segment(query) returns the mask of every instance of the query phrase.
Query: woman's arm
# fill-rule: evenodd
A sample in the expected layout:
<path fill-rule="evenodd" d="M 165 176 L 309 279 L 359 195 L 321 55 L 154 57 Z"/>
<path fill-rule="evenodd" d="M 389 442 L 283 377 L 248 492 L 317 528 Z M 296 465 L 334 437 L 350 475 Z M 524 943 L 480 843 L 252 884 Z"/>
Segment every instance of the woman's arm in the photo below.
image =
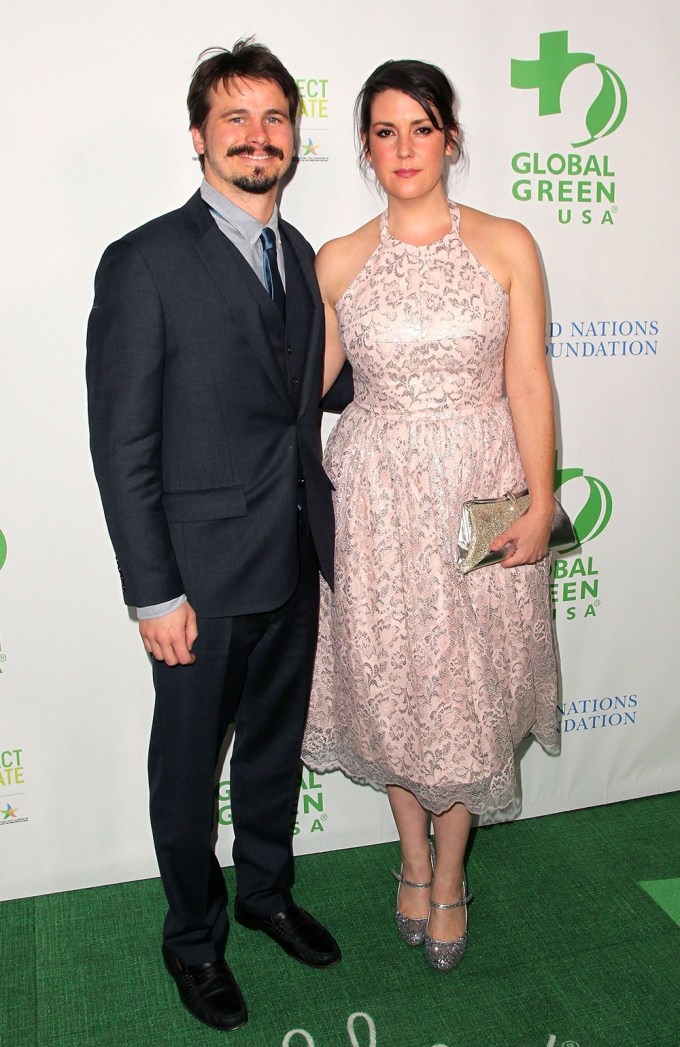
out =
<path fill-rule="evenodd" d="M 375 218 L 351 234 L 328 242 L 318 252 L 315 266 L 325 312 L 326 332 L 323 395 L 330 389 L 340 373 L 346 361 L 344 349 L 341 342 L 336 311 L 337 303 L 363 268 L 380 241 L 379 219 Z"/>
<path fill-rule="evenodd" d="M 337 378 L 344 365 L 346 358 L 340 339 L 335 304 L 339 296 L 336 291 L 337 275 L 337 260 L 334 264 L 334 259 L 337 254 L 337 241 L 331 241 L 322 247 L 316 257 L 315 267 L 324 306 L 325 322 L 325 346 L 323 387 L 322 396 L 326 394 Z"/>
<path fill-rule="evenodd" d="M 533 239 L 525 228 L 514 222 L 503 223 L 510 279 L 510 326 L 505 351 L 505 384 L 520 456 L 531 499 L 530 510 L 491 544 L 497 550 L 508 544 L 512 547 L 502 563 L 505 568 L 535 562 L 547 555 L 551 521 L 554 514 L 554 490 L 553 483 L 555 442 L 552 388 L 545 357 L 545 302 L 542 276 Z"/>

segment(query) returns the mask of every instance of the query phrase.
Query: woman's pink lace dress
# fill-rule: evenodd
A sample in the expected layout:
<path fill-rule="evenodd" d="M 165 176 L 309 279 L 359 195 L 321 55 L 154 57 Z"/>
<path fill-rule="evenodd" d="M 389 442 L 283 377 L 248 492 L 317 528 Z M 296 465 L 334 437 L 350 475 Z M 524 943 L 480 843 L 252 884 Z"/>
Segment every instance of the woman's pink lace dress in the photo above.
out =
<path fill-rule="evenodd" d="M 462 576 L 454 564 L 462 501 L 474 497 L 495 497 L 526 486 L 507 402 L 502 396 L 503 360 L 509 313 L 508 295 L 459 240 L 459 211 L 452 203 L 452 232 L 434 244 L 418 248 L 395 240 L 388 231 L 386 214 L 381 219 L 381 243 L 336 306 L 342 341 L 354 372 L 355 400 L 342 415 L 328 442 L 325 466 L 336 489 L 336 593 L 323 584 L 319 647 L 302 759 L 316 770 L 342 769 L 351 778 L 380 787 L 395 783 L 411 791 L 426 809 L 439 814 L 460 800 L 475 814 L 507 806 L 515 797 L 514 748 L 530 731 L 546 749 L 556 747 L 556 674 L 548 585 L 548 562 L 507 570 L 496 565 Z"/>

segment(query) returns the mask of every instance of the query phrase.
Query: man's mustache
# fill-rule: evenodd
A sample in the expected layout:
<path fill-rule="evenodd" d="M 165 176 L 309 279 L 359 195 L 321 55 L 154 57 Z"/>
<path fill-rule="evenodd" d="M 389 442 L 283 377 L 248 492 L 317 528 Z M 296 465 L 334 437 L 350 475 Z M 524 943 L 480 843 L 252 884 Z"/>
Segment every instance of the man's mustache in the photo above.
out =
<path fill-rule="evenodd" d="M 285 159 L 283 151 L 279 148 L 269 144 L 256 148 L 252 146 L 243 144 L 245 145 L 237 145 L 229 148 L 226 155 L 227 157 L 231 157 L 244 155 L 253 156 L 255 152 L 264 153 L 268 156 L 276 157 L 281 160 Z"/>

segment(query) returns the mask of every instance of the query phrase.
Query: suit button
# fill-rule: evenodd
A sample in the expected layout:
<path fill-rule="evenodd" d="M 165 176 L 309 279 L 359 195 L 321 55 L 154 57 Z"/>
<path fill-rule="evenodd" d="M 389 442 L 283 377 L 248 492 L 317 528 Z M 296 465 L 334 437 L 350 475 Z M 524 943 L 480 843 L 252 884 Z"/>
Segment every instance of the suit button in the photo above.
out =
<path fill-rule="evenodd" d="M 291 380 L 291 385 L 296 386 L 299 384 L 299 380 L 298 378 L 294 378 L 292 379 Z"/>
<path fill-rule="evenodd" d="M 292 354 L 293 352 L 294 351 L 292 346 L 291 345 L 287 345 L 286 348 L 288 354 Z"/>

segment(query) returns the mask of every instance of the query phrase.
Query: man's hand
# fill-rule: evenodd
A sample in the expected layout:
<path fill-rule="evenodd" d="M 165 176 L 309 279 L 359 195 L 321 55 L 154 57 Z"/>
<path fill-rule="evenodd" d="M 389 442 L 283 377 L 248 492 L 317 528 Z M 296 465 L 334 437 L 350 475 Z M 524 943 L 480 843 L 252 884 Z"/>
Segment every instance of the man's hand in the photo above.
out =
<path fill-rule="evenodd" d="M 140 621 L 139 629 L 146 651 L 159 661 L 165 661 L 170 667 L 178 664 L 189 665 L 195 661 L 195 656 L 190 652 L 198 633 L 195 613 L 189 603 L 185 602 L 180 607 L 168 614 L 158 618 Z"/>

